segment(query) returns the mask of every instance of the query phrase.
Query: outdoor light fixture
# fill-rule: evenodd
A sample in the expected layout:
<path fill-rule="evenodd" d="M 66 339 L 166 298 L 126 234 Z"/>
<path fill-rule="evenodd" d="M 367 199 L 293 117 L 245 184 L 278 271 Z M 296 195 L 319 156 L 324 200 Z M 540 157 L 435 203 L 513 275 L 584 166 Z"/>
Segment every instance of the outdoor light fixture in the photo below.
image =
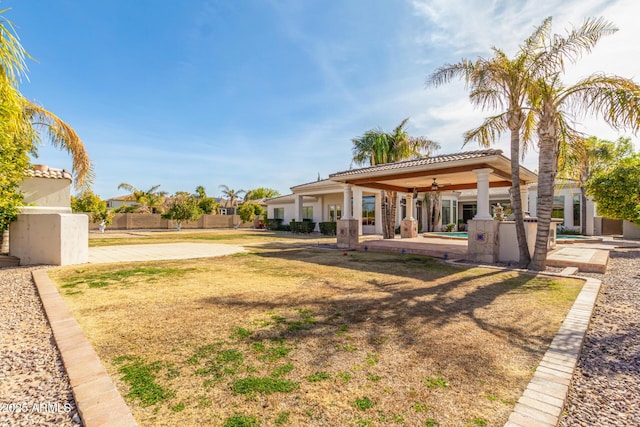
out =
<path fill-rule="evenodd" d="M 436 181 L 436 178 L 433 178 L 433 182 L 431 186 L 431 190 L 435 192 L 436 191 L 438 191 L 438 185 Z"/>

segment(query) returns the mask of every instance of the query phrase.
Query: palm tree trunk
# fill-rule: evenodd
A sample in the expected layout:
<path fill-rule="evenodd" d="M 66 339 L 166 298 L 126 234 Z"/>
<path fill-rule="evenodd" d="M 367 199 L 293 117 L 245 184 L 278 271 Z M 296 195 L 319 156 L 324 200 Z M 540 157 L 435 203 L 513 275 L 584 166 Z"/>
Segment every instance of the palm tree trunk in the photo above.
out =
<path fill-rule="evenodd" d="M 525 267 L 529 264 L 531 260 L 529 252 L 524 224 L 524 216 L 522 206 L 522 202 L 520 190 L 519 167 L 520 146 L 519 129 L 517 130 L 511 130 L 511 145 L 510 149 L 511 155 L 511 173 L 512 185 L 511 190 L 512 210 L 514 214 L 516 233 L 519 251 L 519 267 Z"/>
<path fill-rule="evenodd" d="M 383 229 L 383 239 L 391 239 L 395 238 L 395 224 L 396 214 L 395 216 L 397 193 L 392 191 L 385 191 L 382 206 L 382 211 L 383 221 L 382 225 Z"/>
<path fill-rule="evenodd" d="M 557 156 L 558 152 L 557 145 L 555 138 L 545 135 L 544 139 L 540 138 L 539 153 L 539 161 L 537 209 L 537 214 L 538 224 L 534 254 L 528 269 L 538 271 L 543 271 L 546 266 L 546 261 L 553 203 L 555 178 L 557 170 Z"/>

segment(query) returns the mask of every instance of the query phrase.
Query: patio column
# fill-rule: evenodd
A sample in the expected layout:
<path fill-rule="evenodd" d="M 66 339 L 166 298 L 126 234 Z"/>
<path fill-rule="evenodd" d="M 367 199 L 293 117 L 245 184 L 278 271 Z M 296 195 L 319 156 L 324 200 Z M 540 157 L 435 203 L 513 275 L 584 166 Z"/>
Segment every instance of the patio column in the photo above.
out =
<path fill-rule="evenodd" d="M 402 216 L 402 207 L 401 203 L 402 199 L 402 193 L 398 192 L 397 191 L 396 210 L 396 222 L 395 227 L 399 226 L 403 217 Z"/>
<path fill-rule="evenodd" d="M 402 220 L 401 225 L 401 238 L 413 238 L 417 237 L 417 220 L 413 217 L 414 207 L 414 200 L 412 191 L 405 194 L 406 204 L 406 217 Z"/>
<path fill-rule="evenodd" d="M 352 218 L 357 219 L 358 221 L 358 235 L 363 235 L 362 228 L 362 205 L 363 193 L 362 188 L 358 187 L 353 187 L 353 209 Z"/>
<path fill-rule="evenodd" d="M 413 193 L 407 193 L 405 197 L 406 199 L 406 217 L 403 219 L 407 219 L 411 220 L 415 219 L 413 213 L 414 215 L 415 206 L 415 202 L 413 197 Z"/>
<path fill-rule="evenodd" d="M 352 192 L 351 185 L 347 184 L 344 186 L 343 201 L 344 206 L 341 219 L 337 221 L 337 247 L 342 249 L 355 249 L 359 242 L 359 230 L 358 223 L 362 221 L 353 218 L 351 206 Z"/>
<path fill-rule="evenodd" d="M 295 195 L 294 202 L 294 221 L 298 222 L 302 221 L 303 213 L 303 196 L 301 195 Z"/>
<path fill-rule="evenodd" d="M 350 184 L 346 184 L 344 188 L 343 195 L 343 207 L 341 219 L 352 219 L 352 214 L 351 210 L 352 202 L 352 189 Z"/>
<path fill-rule="evenodd" d="M 494 171 L 490 168 L 474 169 L 473 172 L 477 173 L 477 213 L 473 219 L 476 220 L 491 220 L 493 218 L 490 212 L 489 191 L 489 174 Z"/>

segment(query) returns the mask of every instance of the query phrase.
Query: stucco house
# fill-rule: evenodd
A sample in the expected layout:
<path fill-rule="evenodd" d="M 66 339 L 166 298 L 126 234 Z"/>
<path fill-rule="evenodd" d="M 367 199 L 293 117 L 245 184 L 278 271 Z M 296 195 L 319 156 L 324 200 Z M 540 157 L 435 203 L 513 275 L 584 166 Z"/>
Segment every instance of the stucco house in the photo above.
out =
<path fill-rule="evenodd" d="M 382 234 L 381 215 L 381 190 L 396 190 L 398 194 L 396 225 L 400 226 L 402 219 L 412 217 L 416 219 L 420 230 L 427 230 L 427 204 L 424 199 L 435 193 L 439 199 L 440 213 L 437 225 L 438 230 L 450 223 L 457 228 L 465 228 L 468 221 L 477 217 L 479 208 L 492 217 L 498 202 L 509 214 L 511 181 L 510 160 L 499 150 L 489 149 L 437 156 L 338 172 L 326 179 L 293 186 L 291 194 L 267 200 L 268 218 L 282 219 L 285 225 L 293 220 L 298 221 L 308 220 L 316 223 L 338 220 L 344 216 L 345 200 L 349 200 L 350 216 L 358 220 L 358 235 Z M 562 181 L 557 184 L 552 217 L 562 220 L 564 227 L 579 230 L 582 220 L 587 222 L 587 234 L 594 234 L 593 220 L 596 208 L 591 200 L 587 200 L 587 217 L 582 219 L 580 189 L 576 182 Z M 536 217 L 537 187 L 537 175 L 528 169 L 520 167 L 521 193 L 524 208 L 532 217 Z M 488 187 L 479 199 L 478 180 L 486 180 Z M 407 206 L 411 206 L 411 215 L 407 215 Z"/>

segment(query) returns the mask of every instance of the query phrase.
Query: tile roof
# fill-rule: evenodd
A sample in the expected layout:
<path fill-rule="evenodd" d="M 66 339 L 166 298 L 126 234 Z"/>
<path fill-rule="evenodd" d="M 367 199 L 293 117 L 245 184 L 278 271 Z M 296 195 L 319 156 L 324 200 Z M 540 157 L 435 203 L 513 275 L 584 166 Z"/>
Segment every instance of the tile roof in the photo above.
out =
<path fill-rule="evenodd" d="M 33 165 L 34 169 L 27 169 L 24 174 L 28 177 L 46 178 L 55 179 L 65 179 L 72 180 L 72 174 L 65 169 L 50 168 L 45 165 Z"/>
<path fill-rule="evenodd" d="M 486 150 L 481 150 L 435 156 L 384 164 L 338 172 L 330 175 L 330 178 L 337 177 L 341 177 L 355 175 L 363 173 L 400 169 L 410 167 L 434 164 L 438 164 L 469 159 L 479 158 L 498 155 L 502 155 L 502 150 L 496 149 L 488 149 Z"/>

